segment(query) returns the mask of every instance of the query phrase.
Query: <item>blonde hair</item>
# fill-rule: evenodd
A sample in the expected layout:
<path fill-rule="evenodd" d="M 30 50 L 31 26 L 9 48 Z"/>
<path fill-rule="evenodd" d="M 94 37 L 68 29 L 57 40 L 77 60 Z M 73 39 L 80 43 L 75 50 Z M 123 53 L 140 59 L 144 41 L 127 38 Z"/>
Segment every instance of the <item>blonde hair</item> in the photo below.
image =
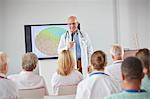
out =
<path fill-rule="evenodd" d="M 58 62 L 58 66 L 57 73 L 63 76 L 67 76 L 68 75 L 72 72 L 74 68 L 74 63 L 75 65 L 74 60 L 74 59 L 71 52 L 68 50 L 63 50 L 60 54 L 59 52 Z"/>
<path fill-rule="evenodd" d="M 0 68 L 6 64 L 8 64 L 8 57 L 6 53 L 2 52 L 0 52 Z"/>
<path fill-rule="evenodd" d="M 33 71 L 36 67 L 38 61 L 38 57 L 36 56 L 37 55 L 31 52 L 27 52 L 29 53 L 25 53 L 22 58 L 22 68 L 27 71 Z"/>

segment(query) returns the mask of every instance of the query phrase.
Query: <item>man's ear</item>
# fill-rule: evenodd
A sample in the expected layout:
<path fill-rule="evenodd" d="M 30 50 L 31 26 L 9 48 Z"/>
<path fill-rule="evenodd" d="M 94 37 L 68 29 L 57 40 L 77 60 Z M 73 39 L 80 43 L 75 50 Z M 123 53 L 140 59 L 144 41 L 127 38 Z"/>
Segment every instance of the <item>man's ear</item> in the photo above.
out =
<path fill-rule="evenodd" d="M 122 81 L 125 80 L 125 77 L 123 73 L 121 73 Z"/>
<path fill-rule="evenodd" d="M 143 79 L 145 75 L 144 72 L 143 74 L 142 72 L 141 79 Z"/>
<path fill-rule="evenodd" d="M 114 57 L 115 56 L 111 55 L 112 59 L 114 59 Z"/>
<path fill-rule="evenodd" d="M 148 73 L 148 70 L 145 68 L 143 68 L 143 73 L 146 74 Z"/>
<path fill-rule="evenodd" d="M 90 64 L 88 67 L 88 73 L 91 73 L 92 71 L 92 66 Z"/>

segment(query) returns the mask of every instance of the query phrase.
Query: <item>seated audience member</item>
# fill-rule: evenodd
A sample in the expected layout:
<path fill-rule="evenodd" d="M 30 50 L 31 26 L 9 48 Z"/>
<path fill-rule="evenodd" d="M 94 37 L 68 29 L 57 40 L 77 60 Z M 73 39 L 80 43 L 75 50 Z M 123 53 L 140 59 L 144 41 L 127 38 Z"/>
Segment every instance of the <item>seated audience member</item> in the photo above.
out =
<path fill-rule="evenodd" d="M 143 71 L 142 65 L 143 65 L 141 61 L 138 58 L 134 57 L 129 57 L 125 59 L 122 63 L 121 69 L 122 73 L 122 77 L 123 81 L 122 86 L 123 84 L 124 91 L 123 91 L 120 93 L 111 95 L 106 97 L 105 99 L 150 99 L 150 93 L 146 91 L 141 89 L 140 86 L 141 88 L 141 81 L 144 76 Z"/>
<path fill-rule="evenodd" d="M 58 67 L 57 72 L 54 73 L 52 77 L 51 81 L 53 92 L 53 93 L 57 95 L 58 94 L 57 92 L 59 87 L 62 86 L 76 85 L 83 79 L 82 74 L 78 71 L 74 69 L 75 63 L 74 59 L 71 52 L 68 50 L 61 50 L 63 51 L 59 53 L 58 62 Z"/>
<path fill-rule="evenodd" d="M 15 84 L 15 83 L 10 80 L 6 78 L 6 74 L 8 70 L 8 57 L 4 52 L 0 52 L 0 99 L 18 99 L 18 90 Z"/>
<path fill-rule="evenodd" d="M 121 83 L 121 65 L 123 58 L 123 53 L 124 53 L 122 48 L 120 47 L 122 46 L 117 45 L 113 45 L 110 51 L 113 61 L 113 64 L 110 65 L 105 67 L 104 72 L 105 70 L 105 73 L 109 75 L 120 83 Z"/>
<path fill-rule="evenodd" d="M 42 76 L 37 75 L 33 73 L 34 68 L 35 69 L 38 62 L 38 58 L 37 57 L 34 53 L 30 52 L 29 52 L 25 54 L 24 54 L 22 58 L 22 71 L 18 74 L 16 74 L 8 76 L 8 78 L 15 82 L 17 85 L 18 89 L 32 89 L 41 88 L 45 88 L 45 95 L 47 95 L 48 94 L 44 79 Z"/>
<path fill-rule="evenodd" d="M 89 77 L 88 77 L 79 83 L 77 89 L 76 99 L 102 99 L 106 96 L 110 95 L 114 93 L 120 92 L 121 89 L 117 81 L 112 79 L 110 76 L 104 73 L 104 68 L 106 64 L 106 56 L 104 52 L 100 51 L 96 51 L 92 54 L 91 59 L 91 65 L 92 71 L 89 75 Z"/>
<path fill-rule="evenodd" d="M 142 61 L 144 65 L 143 66 L 143 71 L 145 75 L 143 79 L 142 78 L 142 83 L 141 87 L 147 91 L 149 91 L 150 93 L 150 53 L 149 49 L 143 48 L 145 49 L 140 49 L 136 54 L 137 57 Z"/>

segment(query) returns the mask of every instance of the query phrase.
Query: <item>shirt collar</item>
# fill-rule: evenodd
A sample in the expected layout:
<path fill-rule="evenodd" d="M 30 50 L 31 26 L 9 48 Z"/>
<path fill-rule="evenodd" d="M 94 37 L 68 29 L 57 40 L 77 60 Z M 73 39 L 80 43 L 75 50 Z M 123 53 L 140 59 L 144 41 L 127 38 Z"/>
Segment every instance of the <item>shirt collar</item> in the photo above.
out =
<path fill-rule="evenodd" d="M 115 64 L 118 63 L 122 63 L 123 60 L 117 60 L 112 62 Z"/>
<path fill-rule="evenodd" d="M 94 71 L 88 75 L 90 76 L 99 74 L 103 75 L 107 75 L 108 76 L 105 72 L 104 74 L 104 71 Z"/>
<path fill-rule="evenodd" d="M 19 73 L 21 74 L 33 74 L 33 72 L 31 71 L 24 71 L 24 70 Z"/>
<path fill-rule="evenodd" d="M 99 72 L 104 73 L 104 71 L 101 71 L 95 70 L 90 73 L 90 74 L 94 73 L 98 73 Z"/>
<path fill-rule="evenodd" d="M 1 73 L 0 72 L 0 76 L 4 78 L 7 78 L 5 74 Z"/>
<path fill-rule="evenodd" d="M 74 31 L 73 33 L 78 35 L 79 31 L 78 29 L 75 33 Z M 69 33 L 71 34 L 70 30 Z"/>

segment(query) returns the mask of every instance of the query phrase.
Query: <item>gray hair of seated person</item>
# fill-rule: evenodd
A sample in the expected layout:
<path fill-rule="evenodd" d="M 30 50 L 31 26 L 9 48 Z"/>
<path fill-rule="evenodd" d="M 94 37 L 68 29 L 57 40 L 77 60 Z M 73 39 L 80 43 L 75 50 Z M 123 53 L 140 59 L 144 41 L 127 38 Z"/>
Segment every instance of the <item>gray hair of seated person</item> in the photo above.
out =
<path fill-rule="evenodd" d="M 2 52 L 0 52 L 0 68 L 6 64 L 8 64 L 8 57 L 6 53 Z"/>
<path fill-rule="evenodd" d="M 132 80 L 141 80 L 142 79 L 144 74 L 143 73 L 143 69 L 142 65 L 143 65 L 142 61 L 136 57 L 129 57 L 125 59 L 124 59 L 123 63 L 122 61 L 121 69 L 123 76 L 124 74 L 125 80 L 129 81 Z"/>
<path fill-rule="evenodd" d="M 114 46 L 113 44 L 110 50 L 110 54 L 113 56 L 118 56 L 119 58 L 123 58 L 122 57 L 124 53 L 123 48 L 120 46 L 116 44 Z"/>
<path fill-rule="evenodd" d="M 38 62 L 38 58 L 37 55 L 31 52 L 29 52 L 25 53 L 22 57 L 22 68 L 27 71 L 33 71 L 35 69 Z"/>

